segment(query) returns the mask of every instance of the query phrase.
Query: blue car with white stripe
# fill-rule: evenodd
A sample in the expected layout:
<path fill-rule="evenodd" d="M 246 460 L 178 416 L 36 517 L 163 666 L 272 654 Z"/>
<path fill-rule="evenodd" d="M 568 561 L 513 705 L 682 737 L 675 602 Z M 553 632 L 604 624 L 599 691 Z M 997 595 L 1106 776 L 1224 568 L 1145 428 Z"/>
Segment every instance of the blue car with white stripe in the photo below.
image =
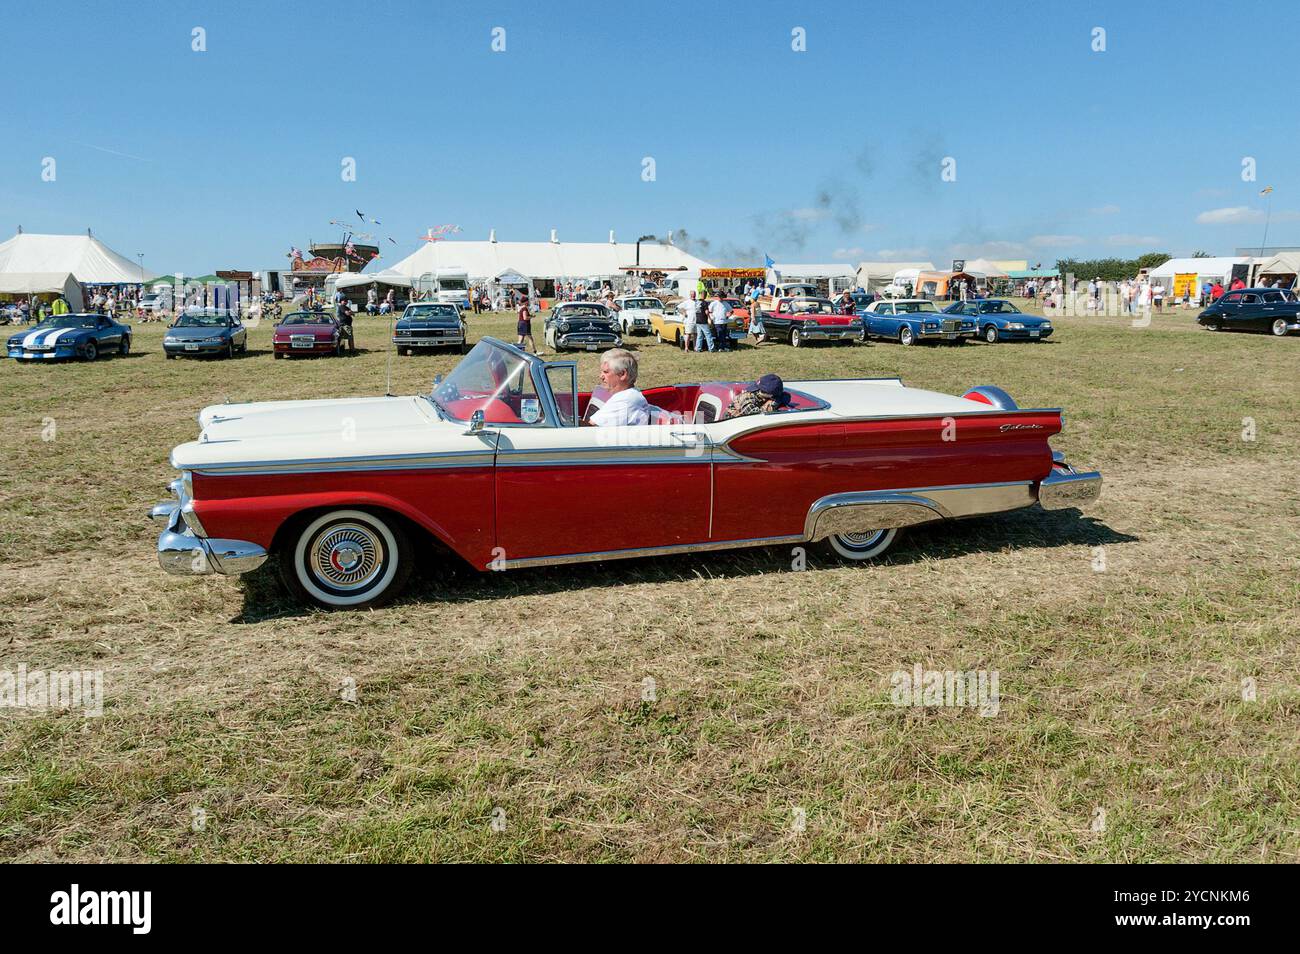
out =
<path fill-rule="evenodd" d="M 53 316 L 33 328 L 10 336 L 7 343 L 7 356 L 20 360 L 78 359 L 92 361 L 102 354 L 129 354 L 132 332 L 131 326 L 118 323 L 106 316 L 86 313 Z"/>

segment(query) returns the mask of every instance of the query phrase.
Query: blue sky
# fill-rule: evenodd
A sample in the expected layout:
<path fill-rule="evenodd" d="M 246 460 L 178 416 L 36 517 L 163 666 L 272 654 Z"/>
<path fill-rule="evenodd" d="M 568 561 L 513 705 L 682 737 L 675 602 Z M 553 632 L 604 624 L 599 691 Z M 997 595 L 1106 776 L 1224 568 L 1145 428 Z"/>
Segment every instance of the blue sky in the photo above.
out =
<path fill-rule="evenodd" d="M 3 14 L 7 96 L 0 123 L 0 232 L 80 232 L 88 226 L 116 250 L 158 272 L 279 267 L 289 246 L 338 237 L 328 221 L 360 209 L 384 223 L 375 227 L 387 265 L 413 251 L 426 227 L 456 222 L 466 237 L 522 240 L 603 241 L 685 230 L 696 253 L 724 265 L 767 254 L 785 261 L 987 257 L 1039 260 L 1203 249 L 1221 255 L 1262 240 L 1263 186 L 1274 186 L 1268 244 L 1300 244 L 1300 182 L 1289 48 L 1300 10 L 1275 4 L 1143 3 L 868 4 L 552 3 L 137 3 L 130 6 L 52 2 L 7 5 Z M 940 180 L 944 157 L 956 159 L 956 181 Z M 341 179 L 343 157 L 356 159 L 356 182 Z M 42 159 L 55 158 L 55 181 L 41 181 Z M 505 28 L 505 52 L 491 50 L 493 28 Z M 1242 179 L 1242 158 L 1255 159 L 1256 181 Z M 191 49 L 196 26 L 206 31 L 206 52 Z M 792 50 L 794 28 L 806 30 L 806 51 Z M 1105 29 L 1105 52 L 1092 50 L 1096 27 Z M 643 158 L 654 158 L 654 181 L 643 180 Z"/>

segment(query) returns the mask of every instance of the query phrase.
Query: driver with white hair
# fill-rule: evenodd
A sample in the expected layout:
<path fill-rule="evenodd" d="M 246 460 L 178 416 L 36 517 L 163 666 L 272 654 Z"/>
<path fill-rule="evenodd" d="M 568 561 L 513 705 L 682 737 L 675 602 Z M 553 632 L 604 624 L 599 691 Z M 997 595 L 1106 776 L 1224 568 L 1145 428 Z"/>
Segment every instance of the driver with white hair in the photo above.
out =
<path fill-rule="evenodd" d="M 641 392 L 635 387 L 638 371 L 638 358 L 626 349 L 616 348 L 602 354 L 600 372 L 600 385 L 611 393 L 602 407 L 590 416 L 590 423 L 597 426 L 648 425 L 650 417 L 649 405 Z"/>

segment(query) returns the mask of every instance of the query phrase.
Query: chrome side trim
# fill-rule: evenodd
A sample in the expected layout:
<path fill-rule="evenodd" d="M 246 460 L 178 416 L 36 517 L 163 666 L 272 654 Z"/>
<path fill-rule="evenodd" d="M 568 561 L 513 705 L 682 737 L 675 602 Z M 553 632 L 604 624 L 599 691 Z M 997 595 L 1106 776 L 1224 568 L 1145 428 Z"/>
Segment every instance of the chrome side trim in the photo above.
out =
<path fill-rule="evenodd" d="M 835 534 L 902 527 L 945 519 L 954 519 L 1008 511 L 1030 506 L 1038 499 L 1032 481 L 1023 481 L 844 493 L 829 495 L 814 502 L 809 509 L 805 523 L 805 539 L 814 542 Z"/>
<path fill-rule="evenodd" d="M 708 551 L 803 542 L 804 538 L 800 534 L 782 536 L 664 546 L 660 547 L 638 548 L 526 558 L 504 561 L 504 568 L 510 569 L 590 562 L 637 557 L 669 555 Z M 482 569 L 492 569 L 494 564 L 488 563 Z"/>
<path fill-rule="evenodd" d="M 571 466 L 601 466 L 625 464 L 691 464 L 706 465 L 710 463 L 709 444 L 702 444 L 675 447 L 611 448 L 600 447 L 579 448 L 501 449 L 498 454 L 497 465 L 503 468 Z"/>
<path fill-rule="evenodd" d="M 310 460 L 290 460 L 259 462 L 240 462 L 216 465 L 197 465 L 192 468 L 194 473 L 212 476 L 230 476 L 285 473 L 423 469 L 491 467 L 495 453 L 489 451 L 460 451 L 435 454 L 416 454 L 379 457 L 337 458 Z"/>

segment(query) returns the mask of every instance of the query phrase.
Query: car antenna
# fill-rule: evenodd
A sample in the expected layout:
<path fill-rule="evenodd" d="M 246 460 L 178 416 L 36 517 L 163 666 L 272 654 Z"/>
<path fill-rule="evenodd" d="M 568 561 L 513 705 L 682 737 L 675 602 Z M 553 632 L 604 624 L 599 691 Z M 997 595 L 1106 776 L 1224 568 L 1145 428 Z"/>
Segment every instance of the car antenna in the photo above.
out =
<path fill-rule="evenodd" d="M 389 315 L 390 320 L 389 326 L 386 368 L 386 383 L 385 396 L 389 397 L 393 396 L 391 388 L 391 372 L 393 353 L 395 346 L 393 340 L 395 308 L 390 310 Z"/>

